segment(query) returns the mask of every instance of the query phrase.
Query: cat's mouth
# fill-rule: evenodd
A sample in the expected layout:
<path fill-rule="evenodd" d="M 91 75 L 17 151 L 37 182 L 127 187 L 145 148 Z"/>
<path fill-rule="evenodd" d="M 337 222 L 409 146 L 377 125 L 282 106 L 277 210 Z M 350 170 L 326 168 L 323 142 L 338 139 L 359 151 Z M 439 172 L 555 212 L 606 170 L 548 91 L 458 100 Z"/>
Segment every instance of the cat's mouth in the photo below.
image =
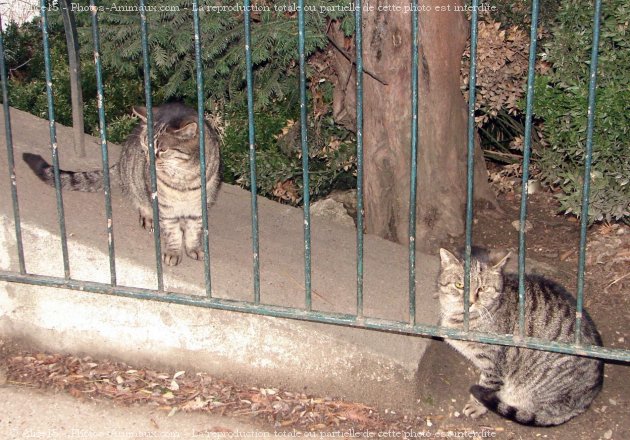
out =
<path fill-rule="evenodd" d="M 469 309 L 468 311 L 469 315 L 476 314 L 478 314 L 478 311 L 475 309 Z M 466 312 L 462 311 L 456 315 L 460 316 L 463 316 L 465 313 Z"/>
<path fill-rule="evenodd" d="M 160 173 L 160 174 L 167 175 L 173 178 L 176 174 L 176 170 L 172 169 L 173 168 L 168 165 L 170 164 L 163 162 L 165 161 L 156 160 L 156 171 Z"/>
<path fill-rule="evenodd" d="M 480 314 L 478 310 L 471 307 L 468 311 L 469 318 L 478 317 Z M 465 314 L 463 310 L 461 312 L 453 313 L 450 315 L 452 316 L 460 318 L 463 318 Z"/>
<path fill-rule="evenodd" d="M 480 321 L 494 321 L 493 312 L 492 312 L 482 305 L 478 306 L 475 304 L 471 304 L 469 310 L 469 319 L 472 319 Z M 449 316 L 458 320 L 464 320 L 464 311 L 462 310 L 454 313 L 450 313 Z"/>

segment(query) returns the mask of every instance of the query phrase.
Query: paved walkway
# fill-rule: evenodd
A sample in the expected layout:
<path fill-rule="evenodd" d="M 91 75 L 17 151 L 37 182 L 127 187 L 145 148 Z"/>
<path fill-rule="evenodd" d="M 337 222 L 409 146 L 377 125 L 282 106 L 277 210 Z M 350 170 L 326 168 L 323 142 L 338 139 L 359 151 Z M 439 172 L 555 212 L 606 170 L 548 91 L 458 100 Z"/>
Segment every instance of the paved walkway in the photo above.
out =
<path fill-rule="evenodd" d="M 237 438 L 241 439 L 274 438 L 274 434 L 245 421 L 201 413 L 177 413 L 169 417 L 168 412 L 147 406 L 125 407 L 118 406 L 106 401 L 82 400 L 63 393 L 57 393 L 24 387 L 0 386 L 0 440 L 53 439 L 69 439 L 82 440 L 103 439 L 109 440 L 152 439 L 208 439 Z"/>

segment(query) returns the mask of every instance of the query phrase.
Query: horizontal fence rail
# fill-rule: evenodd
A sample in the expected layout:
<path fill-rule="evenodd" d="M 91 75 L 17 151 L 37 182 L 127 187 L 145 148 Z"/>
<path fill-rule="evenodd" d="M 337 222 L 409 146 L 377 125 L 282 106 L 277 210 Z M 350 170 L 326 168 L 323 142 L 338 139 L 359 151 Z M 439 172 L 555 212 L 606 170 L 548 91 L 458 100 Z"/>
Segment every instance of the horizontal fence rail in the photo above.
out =
<path fill-rule="evenodd" d="M 76 290 L 116 296 L 301 320 L 413 335 L 448 338 L 528 348 L 629 362 L 630 351 L 582 344 L 579 337 L 582 318 L 590 172 L 592 157 L 601 0 L 595 1 L 588 106 L 588 120 L 579 249 L 576 324 L 576 339 L 574 343 L 556 342 L 525 336 L 525 267 L 528 169 L 530 163 L 537 33 L 540 1 L 534 0 L 532 4 L 527 92 L 518 260 L 519 290 L 519 329 L 517 335 L 504 335 L 475 332 L 469 329 L 469 301 L 472 240 L 476 73 L 478 1 L 472 0 L 469 99 L 468 107 L 466 217 L 464 297 L 465 301 L 464 329 L 458 330 L 416 322 L 416 207 L 419 151 L 422 147 L 418 118 L 419 98 L 419 15 L 418 1 L 414 0 L 410 19 L 412 36 L 411 71 L 411 134 L 410 157 L 408 321 L 389 320 L 365 316 L 363 306 L 364 198 L 363 149 L 363 77 L 362 4 L 360 0 L 355 3 L 355 42 L 357 177 L 356 284 L 356 313 L 346 314 L 313 310 L 311 271 L 311 228 L 310 215 L 307 81 L 305 7 L 304 0 L 299 0 L 297 20 L 300 81 L 300 139 L 304 185 L 303 190 L 304 308 L 299 308 L 262 304 L 260 294 L 260 269 L 256 166 L 256 144 L 250 2 L 245 0 L 243 7 L 247 101 L 251 207 L 253 295 L 250 301 L 242 301 L 216 298 L 212 295 L 205 166 L 204 112 L 205 104 L 202 58 L 203 54 L 198 0 L 193 0 L 192 21 L 194 36 L 195 65 L 201 172 L 205 297 L 172 292 L 164 288 L 153 133 L 153 110 L 151 89 L 149 29 L 144 0 L 139 0 L 141 41 L 149 153 L 156 278 L 156 288 L 135 288 L 119 285 L 117 281 L 106 121 L 96 0 L 90 0 L 101 153 L 104 182 L 110 282 L 104 283 L 72 279 L 70 270 L 59 166 L 51 68 L 46 1 L 42 0 L 40 5 L 48 104 L 51 152 L 64 273 L 63 277 L 45 276 L 28 272 L 24 256 L 16 179 L 9 103 L 10 95 L 2 34 L 0 32 L 0 63 L 8 163 L 19 272 L 0 270 L 0 281 Z"/>
<path fill-rule="evenodd" d="M 630 358 L 630 350 L 614 349 L 596 346 L 554 342 L 532 337 L 521 338 L 511 335 L 503 335 L 451 329 L 439 326 L 420 324 L 412 325 L 407 322 L 367 317 L 360 317 L 355 314 L 350 314 L 310 311 L 304 309 L 280 306 L 257 304 L 251 302 L 216 298 L 207 298 L 166 291 L 160 294 L 156 290 L 128 287 L 113 287 L 103 283 L 83 281 L 36 275 L 22 275 L 0 270 L 0 280 L 40 286 L 54 287 L 89 292 L 107 294 L 122 297 L 147 300 L 231 311 L 257 314 L 267 316 L 330 324 L 413 335 L 439 337 L 521 347 L 628 362 Z"/>

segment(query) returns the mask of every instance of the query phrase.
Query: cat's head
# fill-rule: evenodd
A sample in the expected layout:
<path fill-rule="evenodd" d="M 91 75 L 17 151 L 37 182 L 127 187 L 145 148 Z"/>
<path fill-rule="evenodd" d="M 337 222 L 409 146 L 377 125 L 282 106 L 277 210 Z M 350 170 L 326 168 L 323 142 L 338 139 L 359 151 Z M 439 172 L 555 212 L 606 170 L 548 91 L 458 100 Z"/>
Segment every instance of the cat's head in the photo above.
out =
<path fill-rule="evenodd" d="M 158 166 L 162 162 L 187 162 L 199 158 L 199 140 L 198 117 L 196 112 L 183 104 L 175 103 L 170 103 L 153 108 L 153 127 L 154 147 Z M 140 137 L 140 143 L 145 151 L 148 152 L 147 132 L 146 128 L 147 122 L 147 112 L 146 107 L 133 107 L 133 113 L 140 119 L 142 126 L 142 133 Z"/>
<path fill-rule="evenodd" d="M 490 253 L 474 253 L 471 259 L 470 276 L 469 317 L 473 319 L 480 316 L 492 309 L 503 289 L 503 269 L 510 255 L 509 253 L 494 254 Z M 442 315 L 445 317 L 462 315 L 464 310 L 464 260 L 444 249 L 440 249 L 441 266 L 438 281 L 439 296 Z"/>

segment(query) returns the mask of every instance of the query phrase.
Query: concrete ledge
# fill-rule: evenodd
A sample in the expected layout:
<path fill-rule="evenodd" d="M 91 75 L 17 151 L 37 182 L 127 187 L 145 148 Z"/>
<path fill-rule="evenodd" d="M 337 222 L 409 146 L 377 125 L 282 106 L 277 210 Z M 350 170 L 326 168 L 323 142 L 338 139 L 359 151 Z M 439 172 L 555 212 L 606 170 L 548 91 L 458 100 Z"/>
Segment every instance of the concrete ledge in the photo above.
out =
<path fill-rule="evenodd" d="M 269 386 L 277 386 L 352 399 L 393 407 L 411 407 L 417 397 L 416 371 L 429 340 L 424 338 L 149 301 L 142 301 L 76 291 L 0 282 L 0 333 L 5 337 L 24 340 L 44 349 L 119 359 L 130 363 L 206 371 L 212 374 Z M 262 303 L 298 307 L 304 305 L 303 229 L 302 210 L 259 198 L 261 282 Z M 210 214 L 210 232 L 212 291 L 216 297 L 244 300 L 252 298 L 250 193 L 225 184 Z M 356 306 L 356 230 L 312 218 L 313 309 L 353 314 Z M 38 180 L 20 160 L 16 167 L 27 273 L 63 276 L 54 191 Z M 63 193 L 72 279 L 110 283 L 103 194 Z M 407 321 L 408 267 L 406 248 L 369 235 L 365 237 L 364 311 L 370 317 Z M 112 197 L 118 285 L 155 288 L 156 284 L 152 236 L 137 226 L 137 215 L 114 190 Z M 0 269 L 17 271 L 17 255 L 5 153 L 1 155 L 0 176 Z M 14 109 L 11 113 L 16 159 L 28 150 L 49 157 L 48 122 Z M 437 323 L 437 302 L 433 298 L 438 263 L 435 257 L 417 254 L 417 323 Z M 185 258 L 180 266 L 165 269 L 165 286 L 167 290 L 204 295 L 203 263 Z M 86 139 L 87 159 L 72 158 L 72 131 L 58 126 L 61 166 L 70 169 L 100 168 L 100 150 L 95 139 Z M 118 146 L 110 145 L 111 163 L 118 157 Z"/>

